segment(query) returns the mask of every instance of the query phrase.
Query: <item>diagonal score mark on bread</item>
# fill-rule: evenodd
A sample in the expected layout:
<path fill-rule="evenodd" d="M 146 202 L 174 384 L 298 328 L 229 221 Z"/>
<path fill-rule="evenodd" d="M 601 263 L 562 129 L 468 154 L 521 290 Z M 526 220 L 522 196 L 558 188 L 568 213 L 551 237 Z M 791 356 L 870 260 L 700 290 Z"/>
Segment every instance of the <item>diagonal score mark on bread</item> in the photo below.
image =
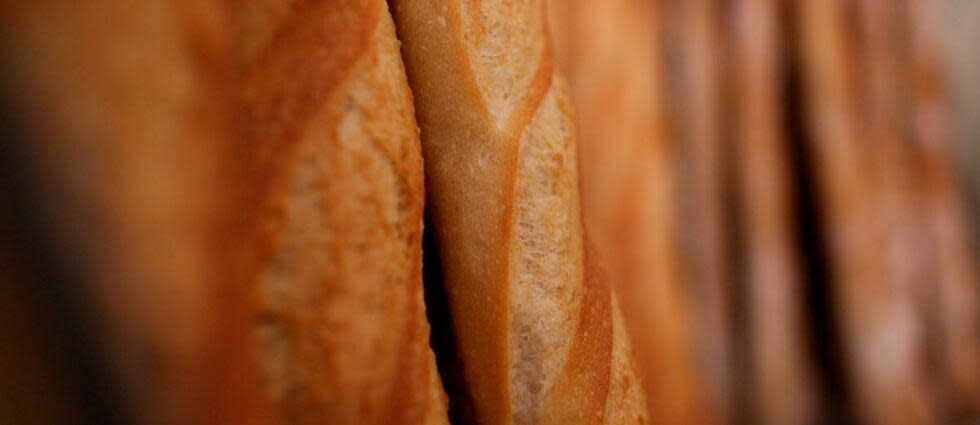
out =
<path fill-rule="evenodd" d="M 586 324 L 584 319 L 598 319 L 598 328 L 608 321 L 608 315 L 594 314 L 596 299 L 589 296 L 589 306 L 583 305 L 584 261 L 577 180 L 577 161 L 565 91 L 555 85 L 549 40 L 545 35 L 544 2 L 533 1 L 501 3 L 479 0 L 462 4 L 461 49 L 467 53 L 469 71 L 493 122 L 484 130 L 509 152 L 500 172 L 509 180 L 506 184 L 512 200 L 503 214 L 504 263 L 510 285 L 505 285 L 508 329 L 509 398 L 513 423 L 542 423 L 545 417 L 569 419 L 575 416 L 567 406 L 551 409 L 548 396 L 557 390 L 570 398 L 565 388 L 557 388 L 567 363 L 578 361 L 584 351 L 602 356 L 605 345 L 576 344 L 578 330 Z M 582 383 L 566 377 L 562 383 L 575 388 Z M 607 332 L 594 332 L 593 337 L 612 336 Z M 588 366 L 601 372 L 603 367 Z"/>
<path fill-rule="evenodd" d="M 391 21 L 384 1 L 263 0 L 244 3 L 240 17 L 243 33 L 241 58 L 244 68 L 243 100 L 246 106 L 251 173 L 257 188 L 252 219 L 258 256 L 253 260 L 256 295 L 256 340 L 270 399 L 281 423 L 445 424 L 445 402 L 427 343 L 428 331 L 424 318 L 420 266 L 422 190 L 421 155 L 411 101 Z"/>
<path fill-rule="evenodd" d="M 244 80 L 242 97 L 250 127 L 250 148 L 259 172 L 268 177 L 279 174 L 290 161 L 282 161 L 282 157 L 291 157 L 304 128 L 325 103 L 330 102 L 326 95 L 335 92 L 342 83 L 348 80 L 353 67 L 368 51 L 368 45 L 381 13 L 380 7 L 371 7 L 365 0 L 352 1 L 347 8 L 338 8 L 317 0 L 262 1 L 244 2 L 245 10 L 240 12 L 243 29 L 242 53 Z M 359 26 L 344 25 L 345 21 L 360 22 Z"/>
<path fill-rule="evenodd" d="M 536 92 L 535 88 L 541 86 L 543 77 L 550 77 L 550 55 L 548 51 L 548 39 L 544 35 L 544 8 L 541 3 L 532 1 L 512 1 L 508 2 L 473 0 L 462 3 L 461 36 L 470 63 L 472 75 L 488 108 L 489 113 L 500 130 L 517 130 L 509 125 L 514 117 L 527 115 L 521 106 L 535 106 L 542 100 L 543 92 Z"/>
<path fill-rule="evenodd" d="M 624 387 L 636 377 L 622 370 L 612 371 L 613 353 L 626 354 L 628 341 L 613 339 L 613 312 L 608 282 L 595 275 L 596 269 L 587 251 L 581 213 L 575 132 L 567 89 L 553 70 L 544 1 L 394 0 L 394 10 L 422 134 L 426 165 L 427 203 L 438 241 L 460 356 L 478 424 L 609 423 L 610 416 L 643 421 L 645 407 L 619 415 L 608 413 L 605 405 L 627 406 L 643 405 Z M 630 401 L 611 400 L 610 379 L 617 377 L 617 396 Z M 616 355 L 617 364 L 632 364 L 631 355 Z"/>
<path fill-rule="evenodd" d="M 514 198 L 516 202 L 512 227 L 516 229 L 511 235 L 510 282 L 510 314 L 511 396 L 515 423 L 539 423 L 550 395 L 557 390 L 566 364 L 573 364 L 580 357 L 595 354 L 607 358 L 609 351 L 610 331 L 593 332 L 593 337 L 608 337 L 595 346 L 576 344 L 581 337 L 576 333 L 585 326 L 609 327 L 609 292 L 595 293 L 595 282 L 587 282 L 577 176 L 577 156 L 568 111 L 560 102 L 565 93 L 564 86 L 554 84 L 521 136 Z M 593 314 L 595 309 L 605 310 L 603 314 Z M 574 386 L 579 384 L 573 381 L 567 384 Z"/>

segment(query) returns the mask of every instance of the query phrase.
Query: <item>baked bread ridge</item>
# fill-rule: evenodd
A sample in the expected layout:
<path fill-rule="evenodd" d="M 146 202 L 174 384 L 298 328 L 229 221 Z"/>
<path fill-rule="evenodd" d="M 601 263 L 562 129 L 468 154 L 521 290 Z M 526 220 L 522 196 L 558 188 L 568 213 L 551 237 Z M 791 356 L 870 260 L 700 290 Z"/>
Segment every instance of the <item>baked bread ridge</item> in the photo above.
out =
<path fill-rule="evenodd" d="M 605 406 L 610 403 L 610 374 L 621 376 L 625 371 L 611 371 L 611 359 L 625 349 L 623 342 L 613 340 L 611 296 L 607 280 L 597 278 L 582 223 L 573 118 L 566 86 L 552 69 L 544 1 L 528 0 L 508 3 L 406 0 L 392 2 L 423 138 L 429 211 L 434 221 L 458 346 L 479 424 L 539 423 L 604 423 Z M 487 58 L 510 58 L 504 64 Z"/>
<path fill-rule="evenodd" d="M 361 0 L 345 2 L 264 0 L 246 3 L 240 11 L 244 81 L 242 97 L 247 113 L 250 173 L 257 191 L 252 198 L 250 224 L 256 256 L 249 261 L 256 300 L 254 315 L 255 342 L 266 380 L 267 394 L 279 423 L 447 424 L 445 399 L 428 342 L 421 283 L 422 167 L 420 147 L 410 91 L 407 84 L 392 21 L 383 0 Z"/>

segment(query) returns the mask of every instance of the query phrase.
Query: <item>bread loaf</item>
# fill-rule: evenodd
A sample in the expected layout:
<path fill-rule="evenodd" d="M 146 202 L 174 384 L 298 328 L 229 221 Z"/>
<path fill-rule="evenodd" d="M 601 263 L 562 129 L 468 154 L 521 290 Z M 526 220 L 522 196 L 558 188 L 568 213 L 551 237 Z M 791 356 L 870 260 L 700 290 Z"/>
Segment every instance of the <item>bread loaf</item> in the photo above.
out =
<path fill-rule="evenodd" d="M 328 1 L 261 0 L 241 3 L 240 15 L 243 79 L 242 98 L 246 112 L 250 184 L 257 189 L 250 206 L 252 239 L 251 280 L 257 296 L 254 319 L 255 340 L 265 378 L 267 395 L 279 424 L 446 424 L 446 403 L 428 342 L 421 283 L 421 245 L 423 193 L 421 152 L 412 103 L 391 18 L 383 0 Z"/>
<path fill-rule="evenodd" d="M 551 3 L 558 58 L 569 79 L 578 114 L 584 202 L 588 228 L 594 235 L 624 309 L 627 327 L 631 329 L 646 392 L 650 423 L 688 424 L 713 423 L 714 410 L 707 406 L 706 385 L 696 355 L 691 323 L 690 301 L 682 271 L 677 184 L 676 149 L 667 127 L 663 50 L 660 41 L 659 10 L 655 2 L 643 0 L 569 0 Z"/>
<path fill-rule="evenodd" d="M 680 185 L 684 189 L 679 198 L 683 220 L 678 223 L 681 229 L 686 274 L 692 288 L 695 317 L 693 321 L 700 349 L 699 358 L 709 381 L 709 401 L 717 412 L 718 420 L 724 423 L 732 422 L 736 403 L 735 372 L 738 366 L 735 349 L 738 335 L 734 314 L 736 289 L 732 243 L 732 211 L 728 203 L 731 192 L 731 156 L 726 152 L 725 133 L 728 115 L 724 109 L 726 61 L 720 22 L 724 14 L 722 3 L 711 0 L 657 0 L 661 10 L 659 20 L 666 29 L 668 80 L 671 136 L 676 140 Z"/>
<path fill-rule="evenodd" d="M 936 394 L 931 387 L 937 376 L 928 363 L 935 355 L 934 347 L 928 343 L 930 321 L 927 315 L 936 299 L 934 266 L 930 252 L 926 211 L 921 200 L 923 191 L 921 169 L 915 166 L 916 158 L 912 143 L 912 132 L 908 122 L 915 96 L 907 89 L 911 84 L 905 46 L 902 41 L 908 29 L 901 14 L 905 7 L 899 2 L 881 2 L 873 0 L 861 0 L 854 10 L 857 27 L 856 35 L 860 58 L 856 63 L 860 72 L 855 82 L 856 95 L 864 117 L 859 123 L 860 142 L 869 161 L 867 171 L 873 193 L 875 224 L 880 232 L 878 250 L 887 269 L 888 288 L 902 312 L 892 333 L 902 333 L 909 346 L 896 351 L 904 366 L 913 391 L 920 392 L 922 406 L 918 423 L 936 423 L 934 398 Z"/>
<path fill-rule="evenodd" d="M 644 423 L 646 418 L 642 395 L 632 365 L 632 356 L 608 282 L 598 272 L 595 255 L 589 248 L 582 221 L 575 126 L 567 89 L 553 67 L 545 1 L 396 0 L 392 2 L 422 134 L 428 201 L 437 239 L 456 339 L 478 424 Z"/>
<path fill-rule="evenodd" d="M 920 330 L 909 288 L 899 284 L 882 252 L 885 236 L 873 179 L 873 156 L 861 133 L 857 77 L 857 59 L 861 53 L 847 36 L 854 28 L 847 26 L 858 18 L 847 14 L 852 11 L 843 0 L 808 0 L 799 3 L 794 12 L 801 40 L 800 46 L 803 90 L 806 98 L 807 123 L 806 158 L 812 163 L 818 207 L 822 209 L 820 224 L 825 233 L 834 308 L 844 349 L 846 379 L 852 389 L 853 405 L 860 420 L 869 424 L 922 424 L 931 422 L 919 364 Z"/>
<path fill-rule="evenodd" d="M 811 424 L 822 406 L 810 344 L 806 299 L 806 274 L 799 250 L 803 238 L 798 232 L 797 188 L 794 184 L 794 173 L 803 171 L 793 161 L 786 113 L 783 108 L 787 96 L 782 66 L 788 62 L 784 54 L 785 31 L 780 20 L 782 2 L 778 0 L 736 0 L 731 11 L 731 87 L 734 158 L 738 159 L 736 166 L 738 222 L 744 270 L 746 331 L 743 339 L 747 352 L 747 397 L 753 404 L 745 407 L 751 423 L 774 425 Z"/>
<path fill-rule="evenodd" d="M 976 417 L 980 412 L 980 296 L 975 289 L 979 286 L 977 240 L 970 240 L 970 228 L 962 188 L 957 183 L 952 142 L 953 114 L 950 108 L 951 97 L 938 52 L 942 51 L 934 38 L 939 31 L 929 6 L 937 3 L 920 0 L 909 0 L 905 6 L 906 32 L 909 36 L 910 65 L 913 106 L 912 110 L 913 154 L 918 161 L 914 162 L 925 187 L 918 205 L 925 213 L 926 228 L 932 242 L 922 249 L 933 249 L 936 286 L 926 284 L 938 292 L 938 306 L 932 307 L 940 313 L 934 320 L 939 324 L 941 371 L 949 397 L 948 413 L 955 418 Z"/>
<path fill-rule="evenodd" d="M 239 210 L 230 160 L 235 157 L 233 123 L 233 56 L 229 9 L 219 0 L 140 1 L 100 0 L 77 2 L 41 0 L 28 2 L 5 2 L 0 8 L 4 36 L 3 85 L 18 90 L 7 99 L 25 131 L 7 145 L 21 149 L 18 165 L 29 179 L 20 209 L 30 207 L 34 226 L 18 226 L 42 250 L 39 282 L 47 286 L 44 315 L 60 315 L 65 331 L 46 336 L 44 325 L 32 330 L 40 342 L 50 337 L 71 361 L 69 376 L 57 377 L 82 387 L 75 394 L 82 408 L 76 412 L 64 405 L 63 423 L 232 424 L 259 424 L 262 414 L 250 391 L 242 290 L 234 278 L 229 237 Z M 53 360 L 49 372 L 60 371 Z"/>

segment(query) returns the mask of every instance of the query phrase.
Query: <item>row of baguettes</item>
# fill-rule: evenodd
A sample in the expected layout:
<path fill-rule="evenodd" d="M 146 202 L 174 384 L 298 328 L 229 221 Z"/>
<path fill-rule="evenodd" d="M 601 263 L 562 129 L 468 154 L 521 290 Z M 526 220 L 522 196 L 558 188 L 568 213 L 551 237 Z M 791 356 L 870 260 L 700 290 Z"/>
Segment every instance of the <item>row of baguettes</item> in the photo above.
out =
<path fill-rule="evenodd" d="M 544 1 L 495 2 L 421 1 L 392 2 L 417 111 L 414 107 L 386 2 L 368 0 L 344 3 L 311 2 L 292 5 L 282 1 L 252 2 L 242 12 L 243 100 L 247 112 L 250 186 L 258 191 L 250 208 L 253 257 L 249 261 L 257 293 L 256 342 L 275 418 L 292 423 L 445 423 L 447 409 L 427 341 L 421 293 L 422 156 L 425 160 L 426 189 L 466 382 L 478 423 L 643 423 L 647 415 L 630 348 L 609 284 L 598 271 L 582 227 L 574 125 L 564 87 L 552 69 Z"/>
<path fill-rule="evenodd" d="M 567 87 L 554 66 L 545 0 L 522 0 L 509 2 L 404 0 L 392 2 L 409 78 L 415 98 L 425 160 L 429 211 L 433 222 L 456 338 L 477 423 L 487 424 L 646 423 L 646 409 L 631 350 L 612 285 L 601 272 L 583 225 L 575 125 Z"/>
<path fill-rule="evenodd" d="M 936 411 L 976 414 L 980 392 L 976 273 L 948 161 L 941 82 L 921 0 L 801 0 L 601 0 L 143 0 L 38 1 L 1 4 L 3 57 L 0 124 L 14 141 L 0 145 L 0 168 L 11 196 L 0 200 L 0 222 L 14 230 L 0 235 L 0 281 L 17 289 L 0 292 L 0 307 L 18 320 L 0 320 L 0 332 L 22 341 L 0 355 L 1 388 L 39 388 L 13 398 L 30 411 L 0 405 L 0 423 L 284 424 L 717 424 L 749 422 L 774 425 L 850 420 L 868 424 L 933 424 Z M 422 280 L 422 215 L 434 236 L 448 306 L 452 348 L 462 385 L 446 396 L 430 343 Z M 468 415 L 449 417 L 449 398 Z M 801 222 L 822 234 L 798 234 Z"/>
<path fill-rule="evenodd" d="M 101 319 L 79 324 L 78 337 L 107 342 L 78 349 L 91 352 L 93 374 L 105 377 L 103 398 L 120 402 L 123 413 L 106 406 L 102 417 L 78 416 L 79 422 L 421 424 L 447 423 L 447 402 L 430 349 L 421 282 L 422 209 L 427 194 L 445 273 L 459 351 L 478 423 L 646 423 L 647 408 L 614 289 L 599 268 L 584 228 L 580 197 L 576 132 L 567 89 L 553 68 L 545 2 L 392 1 L 404 50 L 404 62 L 387 2 L 380 0 L 328 1 L 174 2 L 150 0 L 134 5 L 115 0 L 74 3 L 51 0 L 3 8 L 11 26 L 13 78 L 26 89 L 4 98 L 32 107 L 29 137 L 42 143 L 24 146 L 23 157 L 39 161 L 15 165 L 38 170 L 45 203 L 40 212 L 52 215 L 52 244 L 81 247 L 86 256 L 77 296 L 66 301 Z"/>
<path fill-rule="evenodd" d="M 824 212 L 818 222 L 824 229 L 834 305 L 846 364 L 843 378 L 851 387 L 855 418 L 868 424 L 926 424 L 946 420 L 962 420 L 976 414 L 980 374 L 977 323 L 976 266 L 968 249 L 966 225 L 949 170 L 949 139 L 935 52 L 923 0 L 885 2 L 866 0 L 854 4 L 838 1 L 806 1 L 793 12 L 800 38 L 801 81 L 807 109 L 805 153 L 812 155 L 815 200 Z"/>
<path fill-rule="evenodd" d="M 581 118 L 585 208 L 589 223 L 624 297 L 627 326 L 648 333 L 634 338 L 647 385 L 652 420 L 673 423 L 721 423 L 742 420 L 770 424 L 804 424 L 822 420 L 922 424 L 942 418 L 960 420 L 976 413 L 978 376 L 976 265 L 966 236 L 969 232 L 949 161 L 948 119 L 926 1 L 797 2 L 739 0 L 724 7 L 715 1 L 615 1 L 594 4 L 570 1 L 553 10 L 557 43 Z M 687 294 L 668 292 L 691 281 L 695 315 L 684 315 L 682 305 L 669 316 L 656 317 L 659 303 L 644 303 L 642 312 L 630 311 L 636 290 L 661 291 L 658 298 L 683 305 Z M 668 219 L 687 232 L 686 269 L 671 275 L 670 252 L 642 249 L 670 244 L 671 225 L 646 235 L 642 229 Z M 681 176 L 684 194 L 659 193 L 653 209 L 643 208 L 646 187 Z M 689 364 L 690 374 L 664 351 L 683 352 L 690 331 L 703 355 L 701 364 Z M 701 396 L 698 415 L 691 415 L 670 396 L 681 394 L 687 403 Z M 629 266 L 631 259 L 642 258 L 660 274 L 643 275 Z M 665 370 L 687 379 L 664 394 L 657 392 L 670 378 Z M 685 220 L 670 219 L 673 204 L 680 204 Z M 652 8 L 654 21 L 636 24 Z M 683 325 L 670 332 L 672 318 L 680 317 Z M 663 345 L 645 348 L 651 334 Z M 658 108 L 668 107 L 666 125 Z"/>
<path fill-rule="evenodd" d="M 794 233 L 791 169 L 781 121 L 781 7 L 779 1 L 734 1 L 726 16 L 715 1 L 610 0 L 599 5 L 584 1 L 570 1 L 552 10 L 555 34 L 580 117 L 585 199 L 589 221 L 622 294 L 647 387 L 652 422 L 678 424 L 728 423 L 740 415 L 757 424 L 805 424 L 814 421 L 813 371 L 806 345 L 801 276 Z M 752 388 L 735 390 L 732 299 L 736 272 L 741 273 L 748 308 L 745 329 L 750 339 L 739 342 L 751 348 L 744 366 Z M 728 217 L 728 185 L 736 185 L 745 212 L 734 218 Z M 728 58 L 732 91 L 732 115 L 724 117 L 726 103 L 723 67 Z M 747 228 L 740 241 L 727 241 L 727 227 Z M 743 249 L 747 264 L 732 264 L 730 250 Z M 733 154 L 747 162 L 736 168 L 728 156 Z M 737 400 L 750 400 L 741 412 L 735 413 Z M 735 129 L 731 136 L 722 135 L 726 126 Z"/>

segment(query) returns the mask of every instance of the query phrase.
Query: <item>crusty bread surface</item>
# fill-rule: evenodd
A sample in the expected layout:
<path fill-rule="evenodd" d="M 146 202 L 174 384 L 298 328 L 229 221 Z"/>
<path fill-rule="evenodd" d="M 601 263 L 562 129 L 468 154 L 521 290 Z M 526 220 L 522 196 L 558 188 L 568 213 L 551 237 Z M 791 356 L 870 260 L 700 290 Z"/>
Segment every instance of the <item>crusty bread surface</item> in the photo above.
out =
<path fill-rule="evenodd" d="M 392 21 L 384 0 L 330 1 L 265 0 L 242 3 L 239 17 L 242 30 L 241 58 L 244 77 L 242 96 L 246 111 L 251 183 L 256 189 L 250 214 L 255 256 L 251 261 L 255 295 L 254 330 L 268 397 L 279 424 L 447 424 L 445 399 L 428 342 L 421 283 L 422 159 L 411 94 L 407 85 Z"/>
<path fill-rule="evenodd" d="M 428 204 L 435 227 L 458 348 L 478 424 L 596 423 L 644 423 L 646 416 L 639 386 L 634 383 L 632 353 L 624 332 L 613 333 L 618 321 L 609 283 L 599 272 L 596 256 L 587 246 L 580 204 L 577 145 L 568 90 L 553 69 L 545 3 L 539 0 L 508 1 L 393 1 L 397 25 L 410 82 L 414 91 L 426 165 Z"/>

